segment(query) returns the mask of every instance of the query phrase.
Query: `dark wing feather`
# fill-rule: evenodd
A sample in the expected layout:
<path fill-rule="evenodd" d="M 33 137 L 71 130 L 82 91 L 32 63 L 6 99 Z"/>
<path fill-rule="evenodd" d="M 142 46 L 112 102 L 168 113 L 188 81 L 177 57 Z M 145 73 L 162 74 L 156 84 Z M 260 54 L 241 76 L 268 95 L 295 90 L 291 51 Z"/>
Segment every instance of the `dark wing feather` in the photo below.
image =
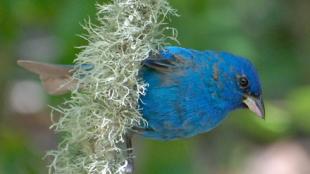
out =
<path fill-rule="evenodd" d="M 169 58 L 166 58 L 164 57 L 160 54 L 156 54 L 154 55 L 150 55 L 150 57 L 143 61 L 142 64 L 144 66 L 162 73 L 174 71 L 178 69 L 180 69 L 185 68 L 188 64 L 187 60 L 186 60 L 181 56 L 174 54 Z"/>

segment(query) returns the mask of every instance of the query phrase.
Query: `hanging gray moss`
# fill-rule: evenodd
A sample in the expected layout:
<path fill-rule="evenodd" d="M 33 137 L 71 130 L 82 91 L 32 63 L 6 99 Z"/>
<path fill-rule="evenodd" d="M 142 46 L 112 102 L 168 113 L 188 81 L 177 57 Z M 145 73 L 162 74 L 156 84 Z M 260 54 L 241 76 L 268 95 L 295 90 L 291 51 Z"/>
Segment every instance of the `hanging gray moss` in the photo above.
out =
<path fill-rule="evenodd" d="M 145 94 L 147 86 L 138 76 L 138 72 L 140 68 L 142 60 L 146 59 L 151 51 L 155 52 L 164 45 L 168 39 L 175 40 L 176 31 L 165 26 L 165 18 L 169 15 L 176 15 L 175 11 L 172 9 L 166 0 L 114 0 L 108 4 L 98 5 L 97 19 L 100 24 L 96 25 L 89 23 L 84 27 L 89 34 L 83 37 L 89 41 L 88 46 L 83 46 L 81 51 L 75 60 L 75 70 L 72 78 L 78 82 L 78 87 L 72 91 L 72 95 L 70 99 L 64 103 L 63 107 L 59 107 L 54 110 L 61 113 L 62 117 L 58 120 L 52 126 L 56 132 L 63 134 L 63 139 L 57 150 L 48 152 L 48 155 L 52 157 L 49 173 L 62 174 L 123 174 L 128 161 L 126 153 L 127 149 L 120 145 L 124 142 L 124 136 L 129 129 L 142 123 L 147 124 L 143 119 L 139 111 L 138 104 L 139 96 Z M 88 64 L 95 65 L 90 69 L 80 68 L 82 64 Z M 171 33 L 165 36 L 164 33 Z"/>

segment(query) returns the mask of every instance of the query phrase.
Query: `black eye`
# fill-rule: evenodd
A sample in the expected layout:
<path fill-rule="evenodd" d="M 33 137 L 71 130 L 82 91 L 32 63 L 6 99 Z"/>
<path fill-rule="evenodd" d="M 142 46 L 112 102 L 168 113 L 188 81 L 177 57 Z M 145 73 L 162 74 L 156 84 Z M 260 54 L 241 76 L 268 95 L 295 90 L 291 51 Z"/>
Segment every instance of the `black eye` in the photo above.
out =
<path fill-rule="evenodd" d="M 245 77 L 240 77 L 239 79 L 239 83 L 240 87 L 245 88 L 247 88 L 249 84 L 248 79 Z"/>

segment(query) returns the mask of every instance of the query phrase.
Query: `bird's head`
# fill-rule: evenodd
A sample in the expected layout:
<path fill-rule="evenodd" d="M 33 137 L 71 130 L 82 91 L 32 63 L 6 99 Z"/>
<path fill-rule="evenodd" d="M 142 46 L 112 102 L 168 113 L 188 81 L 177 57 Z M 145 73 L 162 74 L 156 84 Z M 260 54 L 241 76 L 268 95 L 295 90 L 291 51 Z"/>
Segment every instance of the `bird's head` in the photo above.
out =
<path fill-rule="evenodd" d="M 222 84 L 222 95 L 226 102 L 232 102 L 229 104 L 233 105 L 233 108 L 247 108 L 257 114 L 259 117 L 264 119 L 265 115 L 265 110 L 263 101 L 262 96 L 262 91 L 260 81 L 257 72 L 252 63 L 248 60 L 244 58 L 233 55 L 225 52 L 221 52 L 217 55 L 219 56 L 218 62 L 214 64 L 214 69 L 213 73 L 215 73 L 217 67 L 218 71 L 218 77 Z"/>

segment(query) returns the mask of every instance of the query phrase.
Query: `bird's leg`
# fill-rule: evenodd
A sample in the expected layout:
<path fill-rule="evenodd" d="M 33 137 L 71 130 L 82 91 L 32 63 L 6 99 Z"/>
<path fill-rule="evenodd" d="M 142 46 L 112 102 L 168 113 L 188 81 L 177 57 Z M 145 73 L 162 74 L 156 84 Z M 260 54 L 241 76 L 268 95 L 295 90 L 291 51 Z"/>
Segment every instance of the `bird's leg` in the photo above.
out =
<path fill-rule="evenodd" d="M 127 153 L 128 163 L 125 169 L 126 173 L 128 174 L 132 174 L 134 170 L 134 164 L 133 153 L 132 142 L 131 137 L 132 139 L 132 133 L 131 135 L 127 134 L 126 136 L 125 134 L 125 141 L 127 149 Z"/>

